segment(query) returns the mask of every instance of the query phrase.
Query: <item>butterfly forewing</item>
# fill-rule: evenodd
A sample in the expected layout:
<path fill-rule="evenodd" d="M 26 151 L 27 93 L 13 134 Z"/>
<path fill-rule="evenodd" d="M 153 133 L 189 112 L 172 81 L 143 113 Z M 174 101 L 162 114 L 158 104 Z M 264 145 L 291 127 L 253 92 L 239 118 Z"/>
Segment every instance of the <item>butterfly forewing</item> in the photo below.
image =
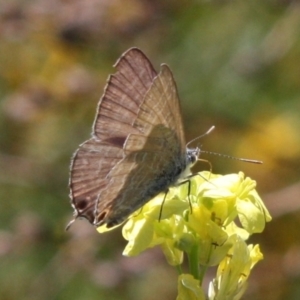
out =
<path fill-rule="evenodd" d="M 130 49 L 122 55 L 115 65 L 117 72 L 109 77 L 104 94 L 100 100 L 97 113 L 94 124 L 93 132 L 96 137 L 101 140 L 104 140 L 108 138 L 121 136 L 126 138 L 128 134 L 136 132 L 135 128 L 132 126 L 132 122 L 136 117 L 137 113 L 147 91 L 150 87 L 155 76 L 157 75 L 152 65 L 146 56 L 137 48 Z"/>
<path fill-rule="evenodd" d="M 104 199 L 108 199 L 111 204 L 111 208 L 103 220 L 102 212 L 105 202 L 100 200 L 98 204 L 97 221 L 106 223 L 110 226 L 115 225 L 123 221 L 129 214 L 133 212 L 160 192 L 165 191 L 169 185 L 173 184 L 186 166 L 185 145 L 181 120 L 181 115 L 172 113 L 178 109 L 179 102 L 175 84 L 171 73 L 168 67 L 163 65 L 160 73 L 154 80 L 152 85 L 146 94 L 145 97 L 133 126 L 139 130 L 139 134 L 130 134 L 127 139 L 124 145 L 125 158 L 112 168 L 108 176 L 110 181 L 106 189 L 102 191 L 100 197 Z"/>
<path fill-rule="evenodd" d="M 71 178 L 70 182 L 72 203 L 75 209 L 75 216 L 83 216 L 96 226 L 106 224 L 108 228 L 122 222 L 133 212 L 159 193 L 167 190 L 168 186 L 174 184 L 180 174 L 186 167 L 186 150 L 178 97 L 175 83 L 171 72 L 166 65 L 162 65 L 161 71 L 157 76 L 150 62 L 140 50 L 133 48 L 124 53 L 116 64 L 117 72 L 110 77 L 103 96 L 100 101 L 94 125 L 93 138 L 81 145 L 75 154 L 71 168 Z"/>

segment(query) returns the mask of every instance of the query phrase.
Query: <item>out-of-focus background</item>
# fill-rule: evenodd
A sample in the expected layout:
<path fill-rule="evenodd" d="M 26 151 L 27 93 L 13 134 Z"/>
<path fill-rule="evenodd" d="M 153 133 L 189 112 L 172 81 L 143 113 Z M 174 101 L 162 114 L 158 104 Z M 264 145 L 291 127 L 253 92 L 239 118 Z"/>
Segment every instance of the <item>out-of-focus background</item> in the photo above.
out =
<path fill-rule="evenodd" d="M 68 175 L 71 156 L 79 144 L 89 138 L 98 100 L 102 94 L 108 74 L 113 72 L 112 66 L 119 56 L 131 46 L 142 48 L 158 70 L 161 63 L 166 63 L 171 67 L 178 86 L 185 124 L 187 140 L 198 137 L 215 124 L 216 130 L 201 141 L 203 149 L 236 156 L 264 160 L 264 165 L 254 165 L 202 154 L 213 164 L 213 172 L 223 174 L 241 171 L 257 181 L 257 189 L 274 218 L 262 235 L 252 236 L 251 242 L 260 243 L 265 259 L 255 267 L 244 299 L 300 299 L 300 78 L 300 5 L 298 1 L 278 0 L 231 1 L 123 0 L 38 0 L 32 1 L 13 0 L 0 2 L 0 254 L 0 300 L 29 299 L 59 300 L 104 299 L 175 299 L 177 273 L 166 262 L 158 249 L 149 250 L 139 257 L 127 258 L 121 255 L 125 245 L 120 230 L 100 235 L 86 221 L 77 221 L 67 233 L 63 229 L 73 216 L 68 197 Z M 198 170 L 210 168 L 207 164 L 198 164 Z"/>

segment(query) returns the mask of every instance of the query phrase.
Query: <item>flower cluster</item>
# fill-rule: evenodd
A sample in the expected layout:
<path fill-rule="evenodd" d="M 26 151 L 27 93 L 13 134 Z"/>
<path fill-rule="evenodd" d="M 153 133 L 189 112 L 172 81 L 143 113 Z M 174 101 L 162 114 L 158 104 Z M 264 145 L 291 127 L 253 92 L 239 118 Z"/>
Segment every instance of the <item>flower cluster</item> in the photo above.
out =
<path fill-rule="evenodd" d="M 263 258 L 258 245 L 247 245 L 246 241 L 251 234 L 262 232 L 266 222 L 270 221 L 271 217 L 255 189 L 257 183 L 249 178 L 245 178 L 243 173 L 222 176 L 213 174 L 209 172 L 201 172 L 175 188 L 171 188 L 166 196 L 162 193 L 144 205 L 142 209 L 134 213 L 123 227 L 123 236 L 128 242 L 123 254 L 127 256 L 134 256 L 151 247 L 160 246 L 169 264 L 174 266 L 179 270 L 178 287 L 178 300 L 189 299 L 205 299 L 205 294 L 201 286 L 207 267 L 218 266 L 216 277 L 209 284 L 208 299 L 240 299 L 246 287 L 246 282 L 251 270 L 256 263 Z M 186 273 L 182 271 L 182 265 L 185 253 L 189 261 L 189 269 Z M 98 229 L 103 233 L 103 227 Z"/>

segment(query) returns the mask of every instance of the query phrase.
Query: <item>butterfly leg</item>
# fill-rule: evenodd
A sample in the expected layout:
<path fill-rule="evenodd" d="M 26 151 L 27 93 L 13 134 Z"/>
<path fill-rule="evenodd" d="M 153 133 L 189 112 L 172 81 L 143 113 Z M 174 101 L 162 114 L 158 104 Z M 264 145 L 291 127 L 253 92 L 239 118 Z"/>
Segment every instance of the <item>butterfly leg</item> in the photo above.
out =
<path fill-rule="evenodd" d="M 212 165 L 210 161 L 203 159 L 199 159 L 198 157 L 197 162 L 202 161 L 200 162 L 204 162 L 208 164 L 210 168 L 209 169 L 210 173 L 212 173 Z M 188 177 L 192 176 L 194 175 L 191 175 Z"/>
<path fill-rule="evenodd" d="M 160 209 L 158 221 L 160 222 L 162 214 L 163 206 L 165 202 L 166 197 L 169 191 L 169 188 L 165 193 L 162 203 Z"/>
<path fill-rule="evenodd" d="M 195 176 L 197 175 L 192 175 L 194 174 L 190 175 L 185 179 L 182 181 L 181 181 L 177 184 L 175 185 L 178 186 L 188 183 L 188 198 L 190 210 L 191 214 L 192 212 L 192 206 L 190 198 L 191 187 L 191 183 L 190 178 L 194 176 Z"/>

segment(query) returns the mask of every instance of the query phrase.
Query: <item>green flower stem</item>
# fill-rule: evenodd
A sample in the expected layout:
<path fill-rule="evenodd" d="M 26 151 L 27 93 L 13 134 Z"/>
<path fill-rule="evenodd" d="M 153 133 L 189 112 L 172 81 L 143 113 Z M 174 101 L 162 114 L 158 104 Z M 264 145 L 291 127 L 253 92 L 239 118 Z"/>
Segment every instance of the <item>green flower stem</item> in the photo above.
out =
<path fill-rule="evenodd" d="M 201 284 L 203 281 L 203 279 L 205 275 L 206 271 L 208 267 L 209 266 L 205 264 L 204 266 L 203 264 L 201 265 L 200 263 L 199 268 L 199 280 Z M 208 262 L 209 260 L 210 259 L 213 248 L 213 244 L 212 246 L 211 244 L 209 253 L 208 258 Z"/>
<path fill-rule="evenodd" d="M 204 276 L 205 276 L 206 271 L 208 267 L 207 265 L 200 265 L 199 268 L 199 280 L 201 284 L 202 284 Z"/>
<path fill-rule="evenodd" d="M 180 276 L 183 272 L 182 271 L 181 265 L 176 265 L 175 267 L 177 271 L 179 274 Z"/>
<path fill-rule="evenodd" d="M 194 278 L 199 280 L 200 279 L 199 268 L 199 259 L 198 246 L 197 244 L 193 245 L 193 246 L 188 254 L 188 257 L 190 274 L 193 275 Z"/>

